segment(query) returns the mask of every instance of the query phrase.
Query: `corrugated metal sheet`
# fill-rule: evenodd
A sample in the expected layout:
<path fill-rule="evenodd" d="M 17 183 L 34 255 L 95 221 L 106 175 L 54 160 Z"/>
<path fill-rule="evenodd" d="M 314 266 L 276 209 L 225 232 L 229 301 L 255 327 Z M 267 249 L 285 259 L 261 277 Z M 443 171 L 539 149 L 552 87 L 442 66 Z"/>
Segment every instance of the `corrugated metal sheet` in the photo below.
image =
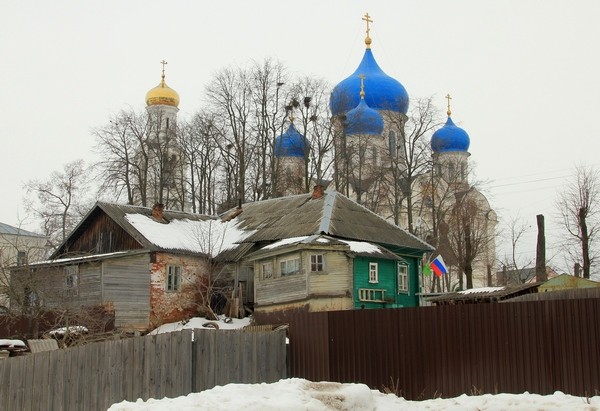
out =
<path fill-rule="evenodd" d="M 375 389 L 397 385 L 402 396 L 408 399 L 421 399 L 483 393 L 520 393 L 526 391 L 542 394 L 550 394 L 558 390 L 574 395 L 583 396 L 593 395 L 600 385 L 600 299 L 493 304 L 475 304 L 435 307 L 408 308 L 391 310 L 367 310 L 318 313 L 296 313 L 289 319 L 290 356 L 291 376 L 316 380 L 364 383 Z"/>
<path fill-rule="evenodd" d="M 57 340 L 53 339 L 31 339 L 27 340 L 30 350 L 33 353 L 58 350 L 58 345 Z"/>

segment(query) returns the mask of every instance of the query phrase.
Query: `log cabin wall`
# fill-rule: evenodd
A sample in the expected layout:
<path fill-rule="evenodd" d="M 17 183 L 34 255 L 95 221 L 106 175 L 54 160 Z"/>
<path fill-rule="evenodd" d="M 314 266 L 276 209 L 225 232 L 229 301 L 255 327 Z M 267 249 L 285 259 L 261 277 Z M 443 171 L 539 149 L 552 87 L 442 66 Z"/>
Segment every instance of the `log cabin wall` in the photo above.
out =
<path fill-rule="evenodd" d="M 142 249 L 141 245 L 122 228 L 103 212 L 94 217 L 89 224 L 73 242 L 67 245 L 66 254 L 101 254 L 129 250 Z"/>

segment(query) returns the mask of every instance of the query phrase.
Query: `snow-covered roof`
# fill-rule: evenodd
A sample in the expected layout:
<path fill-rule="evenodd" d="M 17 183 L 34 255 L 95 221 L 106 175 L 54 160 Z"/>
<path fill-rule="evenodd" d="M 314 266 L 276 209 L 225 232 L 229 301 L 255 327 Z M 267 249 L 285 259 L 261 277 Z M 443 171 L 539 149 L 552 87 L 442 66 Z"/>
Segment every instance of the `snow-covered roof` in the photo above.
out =
<path fill-rule="evenodd" d="M 193 220 L 187 219 L 173 220 L 167 224 L 161 223 L 146 215 L 130 213 L 125 215 L 126 220 L 149 241 L 160 248 L 187 251 L 215 256 L 221 252 L 235 247 L 240 242 L 253 233 L 253 231 L 246 231 L 239 229 L 236 221 L 222 222 L 218 220 Z"/>
<path fill-rule="evenodd" d="M 486 293 L 490 293 L 504 290 L 507 288 L 505 287 L 479 287 L 481 288 L 476 288 L 464 290 L 457 293 L 462 294 L 467 294 Z"/>
<path fill-rule="evenodd" d="M 399 257 L 390 251 L 379 245 L 364 241 L 355 241 L 342 239 L 324 235 L 312 235 L 310 236 L 304 236 L 285 238 L 263 247 L 252 256 L 256 257 L 262 255 L 266 251 L 277 249 L 292 245 L 306 244 L 319 245 L 340 245 L 349 247 L 349 252 L 358 255 L 370 255 L 368 256 L 378 255 L 378 257 L 389 259 L 399 259 Z"/>

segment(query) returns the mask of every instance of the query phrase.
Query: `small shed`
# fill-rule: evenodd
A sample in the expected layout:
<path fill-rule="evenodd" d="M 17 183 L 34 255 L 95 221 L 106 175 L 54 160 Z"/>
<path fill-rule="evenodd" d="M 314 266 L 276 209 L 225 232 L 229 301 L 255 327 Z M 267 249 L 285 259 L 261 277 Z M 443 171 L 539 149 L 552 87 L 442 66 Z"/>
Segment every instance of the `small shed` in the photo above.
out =
<path fill-rule="evenodd" d="M 439 296 L 427 299 L 434 305 L 452 305 L 478 303 L 492 303 L 510 299 L 524 295 L 538 292 L 539 283 L 532 283 L 530 284 L 523 284 L 519 286 L 511 286 L 489 287 L 477 288 L 451 293 L 444 294 Z"/>
<path fill-rule="evenodd" d="M 563 290 L 572 289 L 595 288 L 600 287 L 600 282 L 595 281 L 588 279 L 577 277 L 567 274 L 562 274 L 558 276 L 548 280 L 539 286 L 538 291 L 540 293 Z"/>

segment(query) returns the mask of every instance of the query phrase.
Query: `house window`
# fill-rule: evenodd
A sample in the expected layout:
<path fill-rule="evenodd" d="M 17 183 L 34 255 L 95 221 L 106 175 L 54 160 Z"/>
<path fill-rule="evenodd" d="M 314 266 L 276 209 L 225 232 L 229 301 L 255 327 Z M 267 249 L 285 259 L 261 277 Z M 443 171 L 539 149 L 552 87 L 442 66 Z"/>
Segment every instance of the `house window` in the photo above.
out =
<path fill-rule="evenodd" d="M 358 289 L 359 294 L 358 296 L 360 301 L 375 302 L 385 302 L 385 289 Z"/>
<path fill-rule="evenodd" d="M 274 271 L 273 266 L 273 262 L 269 261 L 269 262 L 262 263 L 260 269 L 261 271 L 262 279 L 269 279 L 273 278 Z"/>
<path fill-rule="evenodd" d="M 374 262 L 370 262 L 369 265 L 369 283 L 378 283 L 378 263 Z"/>
<path fill-rule="evenodd" d="M 79 266 L 68 266 L 64 268 L 65 278 L 65 288 L 67 296 L 78 296 L 78 286 L 79 284 L 78 280 Z"/>
<path fill-rule="evenodd" d="M 181 266 L 168 266 L 167 278 L 167 282 L 166 287 L 167 291 L 176 291 L 180 289 L 181 279 Z"/>
<path fill-rule="evenodd" d="M 409 284 L 408 279 L 409 281 L 408 272 L 408 267 L 406 264 L 402 263 L 398 263 L 397 267 L 398 285 L 398 293 L 404 293 L 409 291 Z"/>
<path fill-rule="evenodd" d="M 17 254 L 17 265 L 19 266 L 26 265 L 27 263 L 27 252 L 25 251 L 18 251 Z"/>
<path fill-rule="evenodd" d="M 280 261 L 280 265 L 281 275 L 289 275 L 296 274 L 300 272 L 300 259 L 301 258 L 298 257 L 294 258 Z"/>
<path fill-rule="evenodd" d="M 311 272 L 321 272 L 325 271 L 325 256 L 322 254 L 314 254 L 310 256 Z"/>

